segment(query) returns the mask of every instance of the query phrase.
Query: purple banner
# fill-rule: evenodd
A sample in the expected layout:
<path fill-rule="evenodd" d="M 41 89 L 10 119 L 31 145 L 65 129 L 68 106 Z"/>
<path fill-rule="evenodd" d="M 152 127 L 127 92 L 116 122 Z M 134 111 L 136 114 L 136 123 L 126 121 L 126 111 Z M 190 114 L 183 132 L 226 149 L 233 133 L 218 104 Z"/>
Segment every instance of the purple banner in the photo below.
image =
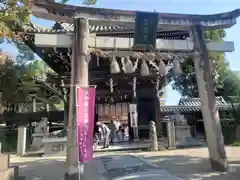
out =
<path fill-rule="evenodd" d="M 83 88 L 77 87 L 76 91 L 77 101 L 77 141 L 78 153 L 79 161 L 82 162 L 87 162 L 91 160 L 92 160 L 93 154 L 93 139 L 94 119 L 95 103 L 96 89 L 95 87 L 85 88 Z"/>

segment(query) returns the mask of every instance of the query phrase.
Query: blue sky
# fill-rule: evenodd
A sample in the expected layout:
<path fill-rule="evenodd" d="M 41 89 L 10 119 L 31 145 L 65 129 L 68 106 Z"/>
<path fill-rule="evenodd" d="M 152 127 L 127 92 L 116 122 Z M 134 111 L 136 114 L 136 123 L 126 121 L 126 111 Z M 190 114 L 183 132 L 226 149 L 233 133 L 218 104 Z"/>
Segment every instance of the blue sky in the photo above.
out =
<path fill-rule="evenodd" d="M 107 8 L 122 9 L 131 10 L 148 11 L 152 11 L 156 10 L 157 12 L 180 13 L 203 14 L 212 14 L 230 11 L 235 9 L 240 8 L 240 4 L 239 0 L 99 0 L 95 7 Z M 240 30 L 240 19 L 239 17 L 237 25 L 231 28 L 226 30 L 227 34 L 225 40 L 234 41 L 235 45 L 235 52 L 226 54 L 227 58 L 230 63 L 230 68 L 233 70 L 240 70 L 240 63 L 238 62 L 240 53 L 240 38 L 239 34 Z M 166 91 L 166 100 L 168 105 L 173 105 L 177 104 L 180 98 L 180 94 L 172 89 L 170 84 Z M 36 23 L 43 26 L 52 26 L 53 22 L 40 19 L 33 17 L 32 20 Z M 7 51 L 12 54 L 16 54 L 16 49 L 9 45 L 4 45 L 4 47 L 0 46 L 5 51 Z M 70 0 L 69 4 L 77 5 L 81 5 L 82 1 L 76 0 Z"/>

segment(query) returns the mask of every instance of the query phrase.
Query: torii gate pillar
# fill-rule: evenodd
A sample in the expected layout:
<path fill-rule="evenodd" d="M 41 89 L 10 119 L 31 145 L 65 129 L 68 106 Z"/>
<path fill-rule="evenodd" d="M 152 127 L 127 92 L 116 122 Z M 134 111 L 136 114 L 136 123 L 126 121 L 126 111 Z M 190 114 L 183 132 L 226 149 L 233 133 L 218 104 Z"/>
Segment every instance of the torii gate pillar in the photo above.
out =
<path fill-rule="evenodd" d="M 225 150 L 224 143 L 221 126 L 217 107 L 216 106 L 216 100 L 214 90 L 213 73 L 213 61 L 209 60 L 208 53 L 205 42 L 204 30 L 202 26 L 198 25 L 191 28 L 191 33 L 194 43 L 194 63 L 197 82 L 199 93 L 201 104 L 202 115 L 203 117 L 206 136 L 209 152 L 212 169 L 219 171 L 226 171 L 228 167 L 227 158 Z"/>
<path fill-rule="evenodd" d="M 78 180 L 82 179 L 81 175 L 83 174 L 84 168 L 83 164 L 80 164 L 80 167 L 79 167 L 77 155 L 78 151 L 77 152 L 76 131 L 76 115 L 75 110 L 76 104 L 75 89 L 77 84 L 80 87 L 88 87 L 88 64 L 87 55 L 88 47 L 89 25 L 88 20 L 83 18 L 74 18 L 74 37 L 72 49 L 73 49 L 73 53 L 71 64 L 71 86 L 70 95 L 69 102 L 70 100 L 69 107 L 68 132 L 67 151 L 67 157 L 66 161 L 67 171 L 65 174 L 65 180 Z"/>

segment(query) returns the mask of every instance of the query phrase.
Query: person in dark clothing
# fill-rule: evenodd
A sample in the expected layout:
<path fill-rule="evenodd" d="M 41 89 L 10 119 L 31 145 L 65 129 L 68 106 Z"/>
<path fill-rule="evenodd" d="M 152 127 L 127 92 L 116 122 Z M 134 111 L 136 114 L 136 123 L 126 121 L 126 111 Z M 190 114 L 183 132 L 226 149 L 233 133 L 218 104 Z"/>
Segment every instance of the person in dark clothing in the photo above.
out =
<path fill-rule="evenodd" d="M 100 140 L 100 136 L 99 127 L 97 126 L 98 118 L 98 114 L 95 114 L 94 121 L 94 130 L 93 137 L 94 143 L 93 141 L 94 146 L 94 149 L 96 149 L 98 145 Z"/>
<path fill-rule="evenodd" d="M 124 140 L 125 132 L 125 124 L 123 124 L 120 129 L 121 133 L 122 142 Z"/>
<path fill-rule="evenodd" d="M 128 113 L 128 125 L 129 129 L 128 127 L 129 131 L 129 142 L 130 144 L 134 142 L 134 131 L 133 127 L 131 127 L 130 113 Z"/>

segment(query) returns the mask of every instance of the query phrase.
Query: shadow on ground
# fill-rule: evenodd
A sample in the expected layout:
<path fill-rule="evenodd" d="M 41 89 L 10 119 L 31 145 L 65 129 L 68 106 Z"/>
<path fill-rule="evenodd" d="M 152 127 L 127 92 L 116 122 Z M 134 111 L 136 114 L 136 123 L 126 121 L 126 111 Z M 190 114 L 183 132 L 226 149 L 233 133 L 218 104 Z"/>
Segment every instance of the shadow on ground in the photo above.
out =
<path fill-rule="evenodd" d="M 63 180 L 65 170 L 64 161 L 65 160 L 51 160 L 41 159 L 43 160 L 38 160 L 29 162 L 15 163 L 10 163 L 13 165 L 19 165 L 20 167 L 20 175 L 26 177 L 26 180 Z"/>
<path fill-rule="evenodd" d="M 160 155 L 157 156 L 145 155 L 138 156 L 156 165 L 161 169 L 165 169 L 171 173 L 186 180 L 239 180 L 240 174 L 240 161 L 233 161 L 229 160 L 229 171 L 227 172 L 216 172 L 212 171 L 210 166 L 209 159 L 205 158 L 195 157 L 191 156 L 175 155 L 168 156 Z"/>

